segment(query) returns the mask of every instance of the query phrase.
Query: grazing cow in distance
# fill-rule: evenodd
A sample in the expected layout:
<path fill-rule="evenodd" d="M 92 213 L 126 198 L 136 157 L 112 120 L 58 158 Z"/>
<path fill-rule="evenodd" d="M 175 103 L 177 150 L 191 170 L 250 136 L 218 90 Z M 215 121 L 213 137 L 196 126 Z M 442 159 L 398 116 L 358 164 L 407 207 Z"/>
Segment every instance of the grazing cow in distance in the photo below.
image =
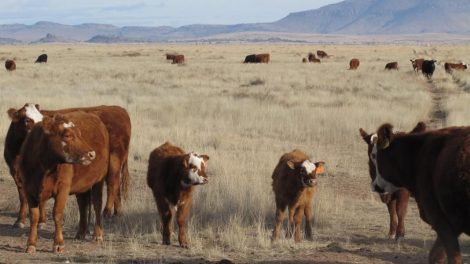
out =
<path fill-rule="evenodd" d="M 82 112 L 73 112 L 67 114 L 50 117 L 44 117 L 42 121 L 34 125 L 25 140 L 21 149 L 19 164 L 19 168 L 30 210 L 30 232 L 26 252 L 31 254 L 36 251 L 38 223 L 40 211 L 38 207 L 40 203 L 44 204 L 51 196 L 55 199 L 53 212 L 55 225 L 55 232 L 53 250 L 56 254 L 64 251 L 64 240 L 62 232 L 62 222 L 67 199 L 70 194 L 76 195 L 79 208 L 80 220 L 76 238 L 84 239 L 87 232 L 88 220 L 88 209 L 90 205 L 90 198 L 93 203 L 96 218 L 94 233 L 94 240 L 103 241 L 103 232 L 101 211 L 103 182 L 108 170 L 109 162 L 109 140 L 106 128 L 99 118 L 95 115 Z"/>
<path fill-rule="evenodd" d="M 162 243 L 166 245 L 171 245 L 171 240 L 173 215 L 176 214 L 176 218 L 179 229 L 178 236 L 178 240 L 181 247 L 188 248 L 187 231 L 187 221 L 192 201 L 193 186 L 202 185 L 208 183 L 208 178 L 206 172 L 207 165 L 209 158 L 207 155 L 201 155 L 194 153 L 185 153 L 182 149 L 167 142 L 158 147 L 150 153 L 147 177 L 147 183 L 153 193 L 161 219 Z"/>
<path fill-rule="evenodd" d="M 405 188 L 400 188 L 396 191 L 391 193 L 384 194 L 380 193 L 379 194 L 381 201 L 387 205 L 388 210 L 390 218 L 389 231 L 388 238 L 399 240 L 405 236 L 405 227 L 404 222 L 407 210 L 408 203 L 410 196 L 409 191 Z M 362 138 L 368 146 L 368 156 L 369 174 L 373 183 L 376 179 L 377 172 L 376 167 L 371 156 L 372 154 L 373 147 L 377 139 L 377 134 L 370 135 L 361 128 L 359 131 Z M 420 121 L 417 125 L 410 133 L 420 133 L 426 131 L 426 125 Z"/>
<path fill-rule="evenodd" d="M 385 70 L 397 70 L 397 71 L 399 70 L 398 63 L 399 62 L 389 62 L 391 63 L 387 63 L 385 66 Z"/>
<path fill-rule="evenodd" d="M 445 71 L 448 73 L 452 73 L 453 70 L 466 70 L 468 67 L 468 65 L 462 62 L 458 64 L 453 63 L 449 63 L 447 61 L 444 65 Z"/>
<path fill-rule="evenodd" d="M 167 53 L 166 55 L 166 59 L 169 60 L 173 60 L 174 58 L 177 54 L 171 54 Z"/>
<path fill-rule="evenodd" d="M 309 53 L 308 56 L 308 61 L 310 62 L 317 63 L 321 63 L 320 59 L 316 58 L 314 54 L 313 53 Z"/>
<path fill-rule="evenodd" d="M 16 65 L 15 61 L 8 59 L 5 62 L 5 67 L 7 71 L 12 71 L 16 70 Z"/>
<path fill-rule="evenodd" d="M 270 54 L 268 53 L 264 53 L 262 54 L 255 54 L 247 55 L 245 58 L 244 63 L 269 63 L 270 59 Z"/>
<path fill-rule="evenodd" d="M 185 58 L 184 55 L 174 55 L 172 62 L 172 64 L 183 64 L 185 62 Z"/>
<path fill-rule="evenodd" d="M 47 63 L 48 56 L 46 55 L 48 54 L 41 54 L 41 56 L 40 54 L 35 62 L 36 63 Z"/>
<path fill-rule="evenodd" d="M 463 263 L 458 238 L 463 232 L 470 236 L 470 127 L 449 127 L 436 130 L 430 130 L 420 133 L 394 133 L 392 124 L 383 124 L 378 128 L 370 157 L 376 168 L 376 179 L 372 185 L 373 189 L 381 193 L 391 193 L 402 187 L 408 189 L 416 201 L 421 219 L 430 225 L 437 232 L 437 237 L 429 255 L 429 263 L 448 263 L 459 264 Z"/>
<path fill-rule="evenodd" d="M 424 60 L 423 63 L 422 67 L 422 71 L 423 75 L 424 75 L 429 79 L 431 79 L 435 70 L 435 63 L 438 61 L 434 60 Z"/>
<path fill-rule="evenodd" d="M 284 154 L 280 159 L 272 174 L 273 181 L 272 185 L 275 196 L 276 210 L 276 214 L 275 218 L 276 224 L 273 231 L 272 240 L 277 240 L 285 217 L 285 212 L 288 207 L 289 221 L 289 226 L 287 236 L 291 237 L 293 233 L 295 242 L 301 242 L 300 230 L 304 214 L 306 218 L 305 225 L 305 235 L 307 239 L 312 239 L 313 207 L 313 200 L 316 189 L 317 181 L 317 174 L 324 173 L 324 162 L 312 162 L 306 154 L 296 148 L 292 152 Z"/>
<path fill-rule="evenodd" d="M 418 58 L 420 59 L 414 59 L 414 60 L 412 59 L 410 60 L 412 64 L 413 68 L 413 70 L 416 72 L 420 72 L 418 71 L 422 70 L 424 59 L 422 58 Z"/>
<path fill-rule="evenodd" d="M 355 58 L 351 59 L 349 64 L 350 66 L 349 70 L 355 70 L 359 67 L 360 63 L 359 59 Z"/>
<path fill-rule="evenodd" d="M 330 57 L 325 51 L 321 50 L 317 50 L 317 56 L 320 58 L 328 58 Z"/>
<path fill-rule="evenodd" d="M 305 63 L 307 63 L 307 58 L 302 58 L 302 62 Z"/>
<path fill-rule="evenodd" d="M 131 134 L 131 125 L 129 116 L 127 112 L 124 108 L 117 106 L 103 106 L 80 108 L 73 108 L 57 110 L 40 110 L 38 105 L 30 104 L 26 104 L 21 109 L 10 108 L 8 112 L 11 122 L 5 139 L 4 156 L 6 162 L 10 170 L 11 175 L 15 181 L 18 191 L 20 203 L 20 208 L 17 220 L 13 226 L 23 228 L 25 224 L 27 211 L 27 203 L 25 194 L 19 177 L 15 165 L 18 159 L 21 147 L 28 133 L 34 124 L 42 121 L 44 116 L 53 116 L 59 113 L 68 113 L 78 111 L 82 111 L 97 115 L 105 125 L 108 131 L 110 139 L 110 158 L 108 174 L 106 178 L 107 188 L 107 200 L 103 215 L 107 217 L 111 216 L 114 205 L 114 215 L 118 216 L 122 214 L 122 209 L 121 196 L 126 197 L 129 183 L 128 159 L 129 145 Z M 39 227 L 42 228 L 46 221 L 46 216 L 43 205 L 39 204 L 40 212 Z"/>

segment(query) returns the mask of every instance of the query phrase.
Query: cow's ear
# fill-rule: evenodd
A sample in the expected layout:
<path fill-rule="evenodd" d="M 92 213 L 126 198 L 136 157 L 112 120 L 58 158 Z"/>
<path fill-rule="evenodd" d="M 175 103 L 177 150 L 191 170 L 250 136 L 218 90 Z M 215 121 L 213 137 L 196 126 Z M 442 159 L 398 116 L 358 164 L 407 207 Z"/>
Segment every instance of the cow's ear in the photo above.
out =
<path fill-rule="evenodd" d="M 40 111 L 40 105 L 39 104 L 35 104 L 36 109 L 39 111 Z"/>
<path fill-rule="evenodd" d="M 202 155 L 199 156 L 203 159 L 203 160 L 206 165 L 207 165 L 208 159 L 209 161 L 209 156 L 204 154 Z"/>
<path fill-rule="evenodd" d="M 377 132 L 378 139 L 377 142 L 378 146 L 382 149 L 385 149 L 389 147 L 393 139 L 393 126 L 390 124 L 382 124 L 384 125 L 380 126 Z"/>
<path fill-rule="evenodd" d="M 16 109 L 14 108 L 10 108 L 7 112 L 8 115 L 13 122 L 18 122 L 19 120 L 18 113 Z"/>
<path fill-rule="evenodd" d="M 321 174 L 325 173 L 325 162 L 321 161 L 320 162 L 316 162 L 314 163 L 316 167 L 315 169 L 315 173 L 317 174 Z"/>
<path fill-rule="evenodd" d="M 418 122 L 417 124 L 410 133 L 417 133 L 424 132 L 426 129 L 426 124 L 423 122 Z"/>
<path fill-rule="evenodd" d="M 42 121 L 42 125 L 44 133 L 49 135 L 50 134 L 52 133 L 54 126 L 54 122 L 53 118 L 46 116 L 45 116 Z"/>
<path fill-rule="evenodd" d="M 295 169 L 295 165 L 294 161 L 290 160 L 288 162 L 287 160 L 287 165 L 290 169 L 294 170 Z"/>
<path fill-rule="evenodd" d="M 359 130 L 361 136 L 366 143 L 368 144 L 372 143 L 370 141 L 370 135 L 361 128 Z"/>

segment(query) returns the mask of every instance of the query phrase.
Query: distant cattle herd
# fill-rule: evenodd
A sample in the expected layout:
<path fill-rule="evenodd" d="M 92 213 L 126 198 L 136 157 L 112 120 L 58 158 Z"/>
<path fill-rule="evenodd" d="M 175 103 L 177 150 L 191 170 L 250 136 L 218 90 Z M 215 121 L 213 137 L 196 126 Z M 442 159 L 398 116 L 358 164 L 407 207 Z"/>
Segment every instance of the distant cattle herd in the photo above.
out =
<path fill-rule="evenodd" d="M 54 110 L 43 110 L 37 105 L 28 103 L 19 109 L 12 108 L 7 111 L 11 122 L 5 140 L 4 158 L 17 187 L 20 203 L 18 218 L 13 226 L 21 228 L 25 227 L 28 205 L 30 216 L 30 230 L 26 252 L 35 253 L 38 237 L 37 232 L 46 222 L 45 204 L 49 198 L 54 198 L 54 219 L 55 225 L 54 252 L 63 252 L 62 218 L 67 198 L 71 193 L 76 195 L 79 208 L 79 225 L 76 237 L 82 239 L 86 237 L 89 214 L 88 210 L 92 203 L 95 213 L 95 227 L 93 236 L 96 241 L 103 241 L 103 217 L 118 216 L 122 214 L 121 197 L 127 193 L 129 182 L 128 158 L 131 135 L 131 121 L 126 110 L 118 106 L 103 106 Z M 429 256 L 431 263 L 437 263 L 446 258 L 452 263 L 461 263 L 461 256 L 457 237 L 462 233 L 470 233 L 470 128 L 445 128 L 438 130 L 428 130 L 424 123 L 419 123 L 410 133 L 395 133 L 390 124 L 382 124 L 375 133 L 370 134 L 360 129 L 360 135 L 367 145 L 368 165 L 373 188 L 387 206 L 390 214 L 389 236 L 396 239 L 405 237 L 404 219 L 410 194 L 416 199 L 420 212 L 420 217 L 434 229 L 438 236 Z M 167 142 L 150 152 L 147 174 L 147 184 L 153 194 L 160 217 L 163 244 L 170 245 L 174 215 L 179 229 L 178 240 L 181 247 L 189 247 L 187 232 L 187 219 L 191 205 L 194 186 L 209 183 L 207 172 L 209 155 L 186 151 Z M 287 234 L 297 242 L 301 241 L 301 224 L 305 215 L 305 237 L 312 240 L 313 198 L 316 191 L 318 175 L 324 173 L 325 161 L 314 162 L 301 150 L 296 149 L 282 155 L 272 174 L 272 186 L 275 197 L 276 212 L 272 240 L 278 239 L 287 209 L 289 223 Z M 436 65 L 436 60 L 419 59 L 411 59 L 413 71 L 421 71 L 428 78 L 432 78 Z M 248 54 L 242 63 L 270 63 L 270 53 Z M 332 56 L 319 49 L 316 54 L 310 52 L 302 62 L 317 63 Z M 451 73 L 456 70 L 467 70 L 467 65 L 463 63 L 444 63 L 445 72 Z M 175 64 L 185 64 L 185 58 L 182 54 L 168 53 L 165 58 Z M 352 58 L 349 63 L 349 70 L 358 70 L 360 63 L 359 59 Z M 10 59 L 5 61 L 5 67 L 9 72 L 16 69 L 16 63 Z M 398 61 L 385 64 L 385 70 L 399 70 Z M 102 212 L 102 200 L 103 185 L 107 185 L 107 201 Z M 35 62 L 46 63 L 48 56 L 42 53 Z"/>

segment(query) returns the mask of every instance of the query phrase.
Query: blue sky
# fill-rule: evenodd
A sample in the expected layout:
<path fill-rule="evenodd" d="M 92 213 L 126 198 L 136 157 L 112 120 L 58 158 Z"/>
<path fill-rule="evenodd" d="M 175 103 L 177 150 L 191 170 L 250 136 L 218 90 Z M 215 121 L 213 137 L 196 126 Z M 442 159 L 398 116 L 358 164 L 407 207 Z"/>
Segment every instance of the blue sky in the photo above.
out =
<path fill-rule="evenodd" d="M 33 24 L 38 21 L 49 21 L 66 24 L 97 23 L 105 23 L 120 26 L 128 25 L 141 26 L 179 26 L 198 23 L 209 24 L 228 24 L 262 22 L 271 22 L 281 18 L 292 12 L 314 9 L 331 3 L 340 2 L 340 0 L 208 0 L 159 0 L 153 1 L 141 0 L 79 0 L 0 0 L 0 24 L 10 24 L 14 23 Z"/>

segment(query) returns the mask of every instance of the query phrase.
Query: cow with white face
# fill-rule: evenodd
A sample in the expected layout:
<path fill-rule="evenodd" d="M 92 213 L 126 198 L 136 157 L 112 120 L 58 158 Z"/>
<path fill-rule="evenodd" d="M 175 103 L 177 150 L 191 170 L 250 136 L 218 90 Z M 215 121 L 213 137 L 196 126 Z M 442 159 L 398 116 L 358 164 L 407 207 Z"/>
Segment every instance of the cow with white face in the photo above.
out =
<path fill-rule="evenodd" d="M 317 184 L 317 175 L 324 173 L 324 162 L 312 162 L 308 156 L 302 151 L 296 149 L 291 152 L 286 153 L 281 157 L 272 175 L 273 182 L 272 185 L 275 196 L 276 208 L 276 225 L 273 231 L 272 240 L 276 240 L 279 236 L 286 209 L 288 208 L 289 214 L 289 228 L 287 234 L 290 238 L 294 233 L 294 240 L 299 243 L 301 239 L 300 229 L 304 214 L 306 216 L 305 227 L 305 236 L 309 239 L 313 239 L 311 223 L 313 222 L 313 200 Z"/>
<path fill-rule="evenodd" d="M 147 184 L 152 190 L 161 219 L 162 235 L 163 244 L 170 245 L 171 241 L 173 215 L 176 214 L 177 222 L 179 228 L 178 237 L 180 247 L 188 248 L 187 233 L 187 219 L 192 201 L 193 186 L 202 185 L 208 183 L 208 177 L 206 172 L 209 156 L 205 155 L 200 155 L 194 152 L 186 153 L 180 148 L 167 142 L 150 152 L 149 163 L 147 177 Z"/>
<path fill-rule="evenodd" d="M 404 219 L 405 219 L 410 194 L 407 189 L 398 187 L 384 179 L 381 173 L 381 169 L 384 170 L 380 163 L 378 150 L 388 148 L 390 143 L 385 140 L 381 147 L 378 143 L 379 138 L 377 134 L 369 134 L 361 128 L 359 131 L 362 138 L 368 146 L 368 156 L 369 174 L 371 178 L 371 187 L 372 191 L 379 193 L 382 202 L 386 204 L 388 209 L 390 220 L 389 234 L 387 235 L 392 239 L 400 239 L 404 237 L 405 233 Z M 426 127 L 424 123 L 420 122 L 410 133 L 417 133 L 425 131 Z"/>

